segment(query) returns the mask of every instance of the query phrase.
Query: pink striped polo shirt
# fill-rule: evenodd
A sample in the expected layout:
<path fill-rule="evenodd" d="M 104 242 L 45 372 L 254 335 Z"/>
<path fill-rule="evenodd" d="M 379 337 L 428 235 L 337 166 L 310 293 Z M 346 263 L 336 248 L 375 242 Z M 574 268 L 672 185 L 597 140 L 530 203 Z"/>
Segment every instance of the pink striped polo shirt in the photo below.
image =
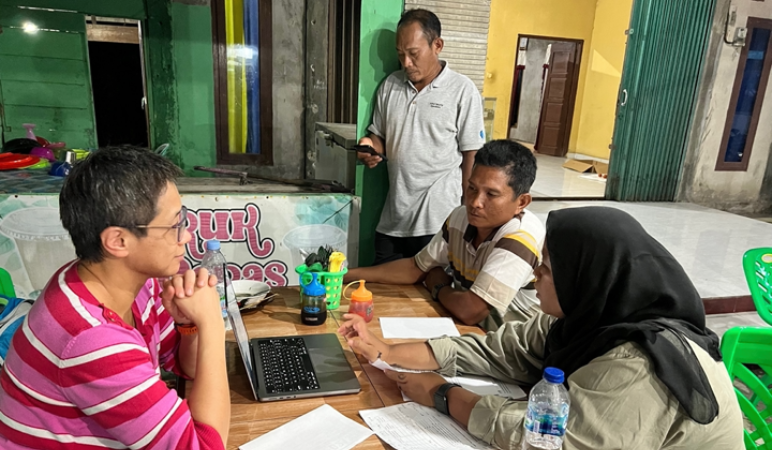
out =
<path fill-rule="evenodd" d="M 4 450 L 41 449 L 224 449 L 219 434 L 210 426 L 193 421 L 186 401 L 180 399 L 160 378 L 160 367 L 179 374 L 176 357 L 180 337 L 174 328 L 173 320 L 160 303 L 160 284 L 154 279 L 148 280 L 138 295 L 132 307 L 136 328 L 128 325 L 115 313 L 102 305 L 86 288 L 77 273 L 77 261 L 65 266 L 55 274 L 13 338 L 0 379 L 0 448 Z"/>

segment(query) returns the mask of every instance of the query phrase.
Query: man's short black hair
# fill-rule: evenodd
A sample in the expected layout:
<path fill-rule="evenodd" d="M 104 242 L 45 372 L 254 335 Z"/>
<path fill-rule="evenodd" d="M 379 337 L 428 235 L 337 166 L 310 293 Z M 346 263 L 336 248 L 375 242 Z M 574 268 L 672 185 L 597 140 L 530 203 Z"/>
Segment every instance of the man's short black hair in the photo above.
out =
<path fill-rule="evenodd" d="M 430 44 L 436 39 L 441 37 L 441 24 L 439 18 L 431 11 L 424 9 L 412 9 L 404 12 L 401 17 L 398 23 L 397 29 L 415 22 L 420 24 L 427 39 Z"/>
<path fill-rule="evenodd" d="M 523 194 L 528 193 L 536 177 L 537 161 L 531 150 L 516 142 L 507 140 L 494 140 L 487 143 L 475 154 L 475 165 L 500 168 L 507 174 L 510 186 L 513 190 L 516 198 Z"/>
<path fill-rule="evenodd" d="M 165 192 L 168 182 L 174 182 L 181 172 L 171 161 L 146 149 L 126 146 L 100 149 L 90 155 L 83 161 L 75 165 L 65 180 L 59 199 L 60 215 L 63 226 L 70 234 L 78 257 L 83 261 L 100 262 L 105 256 L 101 241 L 101 233 L 110 226 L 120 226 L 126 228 L 139 237 L 147 235 L 144 228 L 132 228 L 138 225 L 147 225 L 157 216 L 157 200 Z"/>

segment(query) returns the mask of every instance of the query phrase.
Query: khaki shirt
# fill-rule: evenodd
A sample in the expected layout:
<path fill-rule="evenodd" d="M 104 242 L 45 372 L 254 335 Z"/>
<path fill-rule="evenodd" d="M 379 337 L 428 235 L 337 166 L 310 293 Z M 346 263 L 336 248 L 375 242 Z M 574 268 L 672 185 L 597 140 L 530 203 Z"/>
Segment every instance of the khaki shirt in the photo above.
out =
<path fill-rule="evenodd" d="M 701 425 L 691 420 L 668 389 L 656 376 L 650 360 L 635 344 L 628 342 L 591 361 L 567 378 L 571 403 L 566 436 L 562 450 L 643 450 L 666 449 L 743 450 L 743 421 L 730 379 L 722 362 L 716 362 L 696 344 L 691 344 L 710 382 L 719 405 L 719 416 L 709 425 Z M 458 373 L 489 376 L 503 381 L 531 386 L 540 380 L 547 333 L 555 318 L 541 313 L 527 322 L 506 324 L 497 330 L 486 335 L 466 335 L 455 338 L 443 338 L 429 341 L 444 376 L 452 376 Z M 473 408 L 469 421 L 468 432 L 484 441 L 504 449 L 520 449 L 524 427 L 523 423 L 527 402 L 486 395 Z"/>

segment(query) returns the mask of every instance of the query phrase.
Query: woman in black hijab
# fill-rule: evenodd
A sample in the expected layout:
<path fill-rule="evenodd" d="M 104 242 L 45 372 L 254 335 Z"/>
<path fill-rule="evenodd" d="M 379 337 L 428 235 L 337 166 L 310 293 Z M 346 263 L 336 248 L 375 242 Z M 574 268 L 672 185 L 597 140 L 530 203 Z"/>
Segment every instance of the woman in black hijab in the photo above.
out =
<path fill-rule="evenodd" d="M 705 313 L 701 298 L 681 266 L 663 246 L 648 234 L 638 222 L 626 213 L 615 209 L 596 207 L 586 207 L 552 212 L 548 217 L 547 238 L 555 288 L 564 317 L 554 323 L 548 334 L 546 365 L 561 368 L 568 376 L 593 359 L 626 342 L 635 342 L 652 362 L 656 375 L 668 388 L 693 420 L 701 424 L 711 423 L 718 414 L 718 406 L 710 385 L 687 339 L 698 345 L 716 361 L 721 361 L 718 337 L 705 326 Z"/>
<path fill-rule="evenodd" d="M 379 358 L 393 366 L 436 371 L 444 375 L 466 374 L 490 376 L 503 381 L 529 386 L 540 380 L 543 367 L 558 367 L 565 372 L 571 405 L 563 449 L 659 449 L 742 450 L 742 419 L 727 372 L 721 362 L 717 336 L 706 327 L 702 301 L 680 264 L 628 214 L 613 208 L 591 207 L 559 210 L 549 214 L 542 265 L 535 270 L 537 294 L 544 314 L 523 323 L 508 323 L 485 336 L 473 335 L 438 339 L 419 344 L 388 345 L 371 335 L 362 321 L 349 315 L 340 330 L 355 350 L 373 361 Z M 444 379 L 436 373 L 409 374 L 389 371 L 385 372 L 414 401 L 446 411 L 479 439 L 503 448 L 521 448 L 526 402 L 491 396 L 479 396 L 459 387 L 448 388 Z"/>

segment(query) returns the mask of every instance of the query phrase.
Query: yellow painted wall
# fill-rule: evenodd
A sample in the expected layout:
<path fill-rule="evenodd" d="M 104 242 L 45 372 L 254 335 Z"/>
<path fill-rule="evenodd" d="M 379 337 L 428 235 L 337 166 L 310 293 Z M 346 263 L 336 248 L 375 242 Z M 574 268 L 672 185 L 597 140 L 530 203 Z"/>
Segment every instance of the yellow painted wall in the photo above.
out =
<path fill-rule="evenodd" d="M 580 116 L 576 152 L 599 158 L 608 159 L 610 154 L 609 145 L 612 139 L 617 99 L 626 46 L 625 30 L 628 28 L 633 0 L 597 0 L 595 20 L 583 101 Z"/>
<path fill-rule="evenodd" d="M 560 38 L 582 39 L 584 43 L 575 109 L 569 146 L 569 152 L 576 148 L 580 117 L 583 105 L 585 83 L 594 24 L 596 0 L 492 0 L 491 5 L 486 72 L 483 96 L 497 98 L 494 128 L 494 139 L 506 138 L 508 133 L 507 124 L 510 106 L 511 91 L 515 65 L 518 35 L 526 34 Z"/>

